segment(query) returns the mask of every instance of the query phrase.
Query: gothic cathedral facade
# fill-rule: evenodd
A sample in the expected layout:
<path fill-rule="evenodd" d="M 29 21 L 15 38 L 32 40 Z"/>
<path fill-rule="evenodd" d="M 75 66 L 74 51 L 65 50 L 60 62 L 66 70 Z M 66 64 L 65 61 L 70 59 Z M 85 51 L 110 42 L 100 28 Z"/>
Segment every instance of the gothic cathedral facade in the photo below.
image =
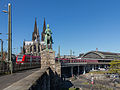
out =
<path fill-rule="evenodd" d="M 45 20 L 44 18 L 43 30 L 41 34 L 41 42 L 40 39 L 39 31 L 37 27 L 36 17 L 35 19 L 34 32 L 32 34 L 32 41 L 25 41 L 24 39 L 23 43 L 22 54 L 32 55 L 36 56 L 40 56 L 40 51 L 44 50 L 45 48 L 44 41 L 45 37 L 45 33 L 46 27 Z"/>

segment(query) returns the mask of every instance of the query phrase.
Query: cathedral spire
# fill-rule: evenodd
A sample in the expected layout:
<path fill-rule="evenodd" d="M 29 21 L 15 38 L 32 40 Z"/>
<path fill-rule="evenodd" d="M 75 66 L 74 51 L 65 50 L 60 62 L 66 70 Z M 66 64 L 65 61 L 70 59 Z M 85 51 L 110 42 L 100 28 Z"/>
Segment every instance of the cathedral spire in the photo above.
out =
<path fill-rule="evenodd" d="M 40 41 L 39 29 L 37 27 L 37 40 Z"/>
<path fill-rule="evenodd" d="M 43 30 L 41 34 L 41 41 L 44 41 L 45 36 L 45 32 L 46 28 L 45 17 L 44 19 Z"/>
<path fill-rule="evenodd" d="M 46 28 L 45 17 L 44 20 L 43 31 L 45 33 Z"/>
<path fill-rule="evenodd" d="M 37 24 L 36 19 L 35 17 L 35 22 L 34 29 L 34 33 L 37 33 Z"/>
<path fill-rule="evenodd" d="M 35 41 L 37 32 L 37 25 L 36 18 L 35 18 L 34 31 L 32 35 L 32 41 Z"/>

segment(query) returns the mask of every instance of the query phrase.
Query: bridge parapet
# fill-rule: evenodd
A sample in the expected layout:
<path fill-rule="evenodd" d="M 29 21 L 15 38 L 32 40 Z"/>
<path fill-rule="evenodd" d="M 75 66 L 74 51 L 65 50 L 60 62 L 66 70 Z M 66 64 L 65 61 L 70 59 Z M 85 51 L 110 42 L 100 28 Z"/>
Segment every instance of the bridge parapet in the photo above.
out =
<path fill-rule="evenodd" d="M 19 81 L 4 89 L 5 90 L 55 90 L 60 88 L 61 78 L 60 79 L 61 71 L 61 65 L 60 63 L 56 63 L 55 60 L 55 52 L 51 50 L 52 51 L 45 50 L 41 52 L 41 69 L 30 75 L 23 79 Z"/>
<path fill-rule="evenodd" d="M 59 74 L 57 75 L 61 76 L 61 63 L 55 61 L 55 51 L 49 50 L 51 51 L 47 50 L 43 50 L 42 52 L 41 50 L 41 68 L 43 68 L 50 67 L 53 72 Z"/>
<path fill-rule="evenodd" d="M 51 50 L 52 51 L 44 50 L 42 51 L 41 52 L 41 68 L 43 68 L 50 67 L 54 72 L 55 70 L 55 52 Z"/>
<path fill-rule="evenodd" d="M 56 75 L 58 74 L 53 74 L 55 73 L 51 70 L 52 69 L 48 67 L 46 68 L 41 69 L 30 75 L 24 78 L 23 79 L 16 82 L 4 89 L 5 90 L 55 90 L 59 88 L 60 86 L 60 80 L 59 82 L 60 78 Z"/>

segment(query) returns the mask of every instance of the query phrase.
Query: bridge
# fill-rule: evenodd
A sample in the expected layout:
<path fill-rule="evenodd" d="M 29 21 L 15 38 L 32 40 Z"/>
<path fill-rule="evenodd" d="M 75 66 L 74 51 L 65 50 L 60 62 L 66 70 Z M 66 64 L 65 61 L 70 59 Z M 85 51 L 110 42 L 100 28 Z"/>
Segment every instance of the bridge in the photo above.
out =
<path fill-rule="evenodd" d="M 61 72 L 63 73 L 60 73 L 65 75 L 66 74 L 70 76 L 74 75 L 73 74 L 75 75 L 84 74 L 90 71 L 91 70 L 100 70 L 101 68 L 104 69 L 102 68 L 106 69 L 110 66 L 109 63 L 114 60 L 116 60 L 114 59 L 120 60 L 120 54 L 118 53 L 105 52 L 97 51 L 91 51 L 86 53 L 80 57 L 77 58 L 71 57 L 72 58 L 68 57 L 56 58 L 57 63 L 58 62 L 61 62 Z"/>
<path fill-rule="evenodd" d="M 31 69 L 30 67 L 30 65 L 20 65 L 18 70 L 27 69 L 27 67 L 32 70 L 31 71 L 27 70 L 30 72 L 25 71 L 27 72 L 22 71 L 20 75 L 19 72 L 15 71 L 18 73 L 14 73 L 11 75 L 6 75 L 3 77 L 2 75 L 0 78 L 3 84 L 1 84 L 3 90 L 26 90 L 31 89 L 29 90 L 43 89 L 44 87 L 44 90 L 55 90 L 57 88 L 59 89 L 61 84 L 63 75 L 70 76 L 74 75 L 85 74 L 85 73 L 90 71 L 91 70 L 96 70 L 102 68 L 107 68 L 109 66 L 109 62 L 115 59 L 111 58 L 88 58 L 86 55 L 80 58 L 55 58 L 55 52 L 53 51 L 49 51 L 43 50 L 45 51 L 41 51 L 41 64 L 37 66 L 38 65 L 31 65 L 32 66 L 36 66 L 40 68 L 36 69 Z M 87 54 L 88 56 L 90 55 L 88 54 Z M 14 79 L 15 77 L 15 81 Z M 11 85 L 10 83 L 11 81 Z M 31 72 L 33 73 L 30 73 Z"/>
<path fill-rule="evenodd" d="M 61 70 L 62 73 L 60 73 L 68 76 L 72 76 L 74 74 L 75 75 L 84 74 L 90 71 L 91 70 L 100 70 L 101 68 L 105 68 L 105 69 L 110 66 L 109 65 L 110 62 L 100 62 L 98 61 L 103 60 L 103 61 L 106 59 L 102 60 L 104 59 L 94 59 L 86 58 L 82 59 L 84 58 L 78 59 L 70 59 L 60 58 L 56 58 L 56 61 L 61 63 L 61 68 L 62 72 Z M 110 59 L 108 60 L 112 60 L 114 59 Z"/>
<path fill-rule="evenodd" d="M 28 65 L 21 64 L 23 65 L 19 66 L 19 68 L 13 67 L 15 68 L 14 70 L 30 69 L 25 71 L 19 71 L 21 72 L 15 71 L 17 72 L 9 75 L 1 76 L 0 79 L 0 85 L 2 90 L 37 90 L 35 89 L 40 90 L 38 89 L 43 90 L 55 90 L 60 88 L 60 84 L 61 80 L 60 75 L 61 71 L 60 73 L 60 65 L 59 63 L 55 63 L 55 53 L 54 51 L 50 51 L 44 50 L 45 51 L 41 51 L 41 64 L 39 66 L 37 65 L 31 65 L 31 66 L 27 64 Z M 40 67 L 36 69 L 31 69 L 32 66 L 35 67 L 33 68 Z M 7 70 L 6 68 L 5 70 Z"/>

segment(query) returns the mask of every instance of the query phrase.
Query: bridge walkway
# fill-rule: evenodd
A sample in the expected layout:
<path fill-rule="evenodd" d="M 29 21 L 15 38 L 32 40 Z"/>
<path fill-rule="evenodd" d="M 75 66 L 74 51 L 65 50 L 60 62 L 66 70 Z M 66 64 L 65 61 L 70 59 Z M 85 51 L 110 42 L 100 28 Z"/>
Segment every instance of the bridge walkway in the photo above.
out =
<path fill-rule="evenodd" d="M 35 68 L 37 69 L 33 69 L 21 71 L 8 75 L 0 76 L 0 90 L 2 90 L 7 87 L 11 85 L 19 80 L 20 80 L 26 77 L 31 74 L 40 69 L 41 68 Z"/>

